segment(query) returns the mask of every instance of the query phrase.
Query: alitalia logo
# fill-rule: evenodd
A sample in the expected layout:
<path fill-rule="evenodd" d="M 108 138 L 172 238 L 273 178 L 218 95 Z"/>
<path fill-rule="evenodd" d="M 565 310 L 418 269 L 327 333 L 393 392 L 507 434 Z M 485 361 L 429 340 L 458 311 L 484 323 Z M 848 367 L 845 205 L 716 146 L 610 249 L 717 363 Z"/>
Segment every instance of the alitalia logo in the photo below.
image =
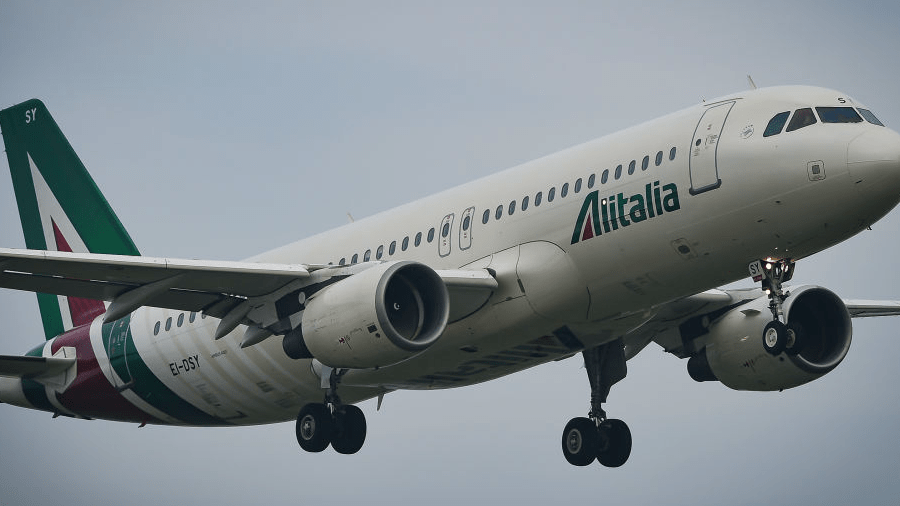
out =
<path fill-rule="evenodd" d="M 621 193 L 600 199 L 599 189 L 589 193 L 585 198 L 573 231 L 571 245 L 582 241 L 660 216 L 666 213 L 678 211 L 680 207 L 677 186 L 673 183 L 660 186 L 660 181 L 645 184 L 645 192 L 627 196 Z"/>

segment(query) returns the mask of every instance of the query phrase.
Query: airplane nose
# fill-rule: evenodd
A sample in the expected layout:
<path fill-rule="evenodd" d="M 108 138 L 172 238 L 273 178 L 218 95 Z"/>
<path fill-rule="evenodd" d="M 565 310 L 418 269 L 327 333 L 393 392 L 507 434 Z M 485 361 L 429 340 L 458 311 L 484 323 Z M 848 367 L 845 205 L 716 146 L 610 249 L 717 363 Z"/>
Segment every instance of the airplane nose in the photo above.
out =
<path fill-rule="evenodd" d="M 848 170 L 858 190 L 868 197 L 877 199 L 882 203 L 893 208 L 900 199 L 900 134 L 890 129 L 882 127 L 871 129 L 854 138 L 848 145 L 847 156 Z"/>

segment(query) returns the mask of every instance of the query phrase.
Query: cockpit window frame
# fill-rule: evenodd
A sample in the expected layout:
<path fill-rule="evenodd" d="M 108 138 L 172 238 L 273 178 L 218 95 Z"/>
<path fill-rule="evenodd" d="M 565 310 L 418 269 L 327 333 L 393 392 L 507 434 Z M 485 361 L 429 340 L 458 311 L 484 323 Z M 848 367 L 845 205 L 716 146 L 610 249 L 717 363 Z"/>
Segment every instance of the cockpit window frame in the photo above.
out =
<path fill-rule="evenodd" d="M 763 137 L 768 137 L 780 134 L 783 130 L 791 111 L 784 111 L 777 114 L 770 119 L 763 134 Z"/>
<path fill-rule="evenodd" d="M 818 121 L 811 107 L 803 108 L 795 110 L 787 127 L 784 132 L 791 132 L 817 123 Z"/>
<path fill-rule="evenodd" d="M 853 107 L 847 106 L 816 106 L 816 113 L 820 120 L 824 124 L 847 123 L 860 123 L 864 121 L 860 115 Z"/>

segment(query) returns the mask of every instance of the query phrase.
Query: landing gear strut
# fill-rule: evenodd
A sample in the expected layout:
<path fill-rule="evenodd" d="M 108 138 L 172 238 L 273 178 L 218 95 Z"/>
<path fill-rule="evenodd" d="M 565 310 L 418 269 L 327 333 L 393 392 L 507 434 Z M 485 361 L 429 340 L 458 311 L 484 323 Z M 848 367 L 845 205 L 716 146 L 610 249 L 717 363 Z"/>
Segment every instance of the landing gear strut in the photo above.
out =
<path fill-rule="evenodd" d="M 632 443 L 630 430 L 622 420 L 608 419 L 602 405 L 606 400 L 611 386 L 625 377 L 627 372 L 625 362 L 624 348 L 621 340 L 582 351 L 591 388 L 591 409 L 587 417 L 580 417 L 570 420 L 564 429 L 561 442 L 563 454 L 569 463 L 578 466 L 586 466 L 596 460 L 606 467 L 618 467 L 624 464 L 630 455 Z"/>
<path fill-rule="evenodd" d="M 761 282 L 762 288 L 769 298 L 769 307 L 774 319 L 765 326 L 762 337 L 764 349 L 771 355 L 778 355 L 784 351 L 793 354 L 799 353 L 801 344 L 798 330 L 787 324 L 784 320 L 783 303 L 790 294 L 782 290 L 782 283 L 789 281 L 793 277 L 794 263 L 790 258 L 774 261 L 758 260 L 751 263 L 749 269 L 754 281 Z"/>
<path fill-rule="evenodd" d="M 366 421 L 363 412 L 357 407 L 353 405 L 344 405 L 337 394 L 337 387 L 345 370 L 337 371 L 329 368 L 328 373 L 328 388 L 324 403 L 311 403 L 304 406 L 298 414 L 296 425 L 296 436 L 301 448 L 308 452 L 320 452 L 326 449 L 330 444 L 335 451 L 342 454 L 354 454 L 363 446 L 366 435 Z"/>

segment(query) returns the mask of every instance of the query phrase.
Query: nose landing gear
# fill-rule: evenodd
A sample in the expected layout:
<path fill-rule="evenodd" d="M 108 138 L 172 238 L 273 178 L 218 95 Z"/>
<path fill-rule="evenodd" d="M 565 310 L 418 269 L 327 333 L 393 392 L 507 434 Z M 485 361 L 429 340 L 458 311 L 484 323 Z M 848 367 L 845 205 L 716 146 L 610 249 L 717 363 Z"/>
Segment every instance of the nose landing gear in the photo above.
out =
<path fill-rule="evenodd" d="M 750 274 L 755 282 L 761 282 L 762 288 L 769 298 L 769 307 L 774 319 L 765 326 L 762 337 L 764 349 L 771 355 L 778 355 L 785 351 L 791 354 L 799 353 L 802 344 L 799 331 L 784 321 L 783 303 L 791 293 L 783 291 L 782 283 L 789 281 L 793 277 L 795 263 L 789 259 L 779 260 L 756 260 L 749 265 Z"/>

